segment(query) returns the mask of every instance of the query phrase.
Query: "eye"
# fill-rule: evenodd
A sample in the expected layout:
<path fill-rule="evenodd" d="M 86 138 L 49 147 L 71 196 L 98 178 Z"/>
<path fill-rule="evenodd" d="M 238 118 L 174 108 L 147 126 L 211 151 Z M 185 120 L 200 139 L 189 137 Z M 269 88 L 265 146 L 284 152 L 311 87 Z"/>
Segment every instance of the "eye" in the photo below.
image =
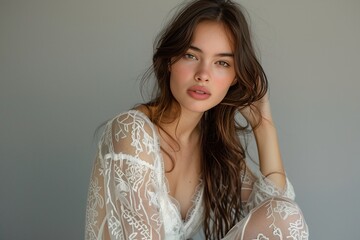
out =
<path fill-rule="evenodd" d="M 197 60 L 197 58 L 193 55 L 189 53 L 186 53 L 184 56 L 184 58 L 188 59 Z"/>
<path fill-rule="evenodd" d="M 216 63 L 224 67 L 228 67 L 231 65 L 227 63 L 228 62 L 223 61 L 219 61 Z"/>

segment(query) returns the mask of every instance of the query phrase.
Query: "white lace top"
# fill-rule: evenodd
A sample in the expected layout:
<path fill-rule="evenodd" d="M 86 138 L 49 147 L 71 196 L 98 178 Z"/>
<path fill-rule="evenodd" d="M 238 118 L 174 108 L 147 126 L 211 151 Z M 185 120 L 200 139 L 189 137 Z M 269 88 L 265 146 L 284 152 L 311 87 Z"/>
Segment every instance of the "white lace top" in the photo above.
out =
<path fill-rule="evenodd" d="M 175 199 L 170 197 L 164 170 L 164 166 L 159 143 L 159 136 L 156 128 L 146 115 L 136 110 L 131 110 L 117 116 L 108 122 L 99 144 L 98 154 L 94 165 L 90 183 L 86 212 L 86 220 L 85 239 L 93 240 L 100 239 L 188 239 L 194 236 L 200 230 L 203 223 L 203 189 L 200 183 L 193 198 L 193 206 L 188 212 L 185 221 L 181 217 L 179 206 Z M 263 177 L 256 178 L 247 170 L 243 184 L 243 189 L 245 194 L 244 205 L 246 217 L 229 232 L 228 239 L 233 239 L 230 234 L 239 233 L 238 227 L 243 231 L 250 218 L 252 210 L 265 200 L 277 196 L 291 199 L 295 197 L 292 185 L 288 181 L 285 190 L 281 191 L 274 186 L 270 181 Z M 293 222 L 301 220 L 304 226 L 302 216 L 299 212 L 297 217 Z M 257 239 L 268 239 L 258 234 Z M 306 239 L 304 238 L 289 238 L 293 239 Z M 285 234 L 290 234 L 287 229 Z M 289 212 L 288 207 L 285 212 Z"/>

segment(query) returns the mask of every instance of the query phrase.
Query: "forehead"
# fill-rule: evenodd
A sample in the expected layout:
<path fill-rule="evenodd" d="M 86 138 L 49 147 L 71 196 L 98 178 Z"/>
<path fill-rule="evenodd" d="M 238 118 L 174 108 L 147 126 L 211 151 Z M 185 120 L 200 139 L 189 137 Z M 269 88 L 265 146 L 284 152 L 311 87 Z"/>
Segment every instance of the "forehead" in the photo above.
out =
<path fill-rule="evenodd" d="M 211 21 L 203 21 L 198 23 L 194 30 L 192 38 L 191 45 L 195 45 L 196 47 L 208 49 L 219 50 L 223 51 L 232 52 L 234 48 L 233 38 L 231 33 L 227 26 L 221 22 Z"/>

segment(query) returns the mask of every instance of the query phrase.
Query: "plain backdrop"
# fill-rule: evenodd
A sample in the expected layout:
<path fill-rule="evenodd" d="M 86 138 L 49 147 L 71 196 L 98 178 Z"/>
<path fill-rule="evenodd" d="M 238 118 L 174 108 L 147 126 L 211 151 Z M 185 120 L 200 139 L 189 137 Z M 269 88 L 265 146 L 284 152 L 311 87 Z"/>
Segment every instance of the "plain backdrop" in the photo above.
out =
<path fill-rule="evenodd" d="M 41 239 L 83 239 L 86 197 L 90 173 L 96 149 L 96 141 L 93 137 L 94 131 L 102 122 L 142 101 L 139 89 L 139 77 L 151 63 L 153 40 L 169 16 L 168 12 L 181 1 L 174 0 L 0 0 L 0 240 Z M 255 42 L 270 83 L 273 114 L 277 124 L 282 153 L 288 175 L 296 190 L 298 203 L 301 207 L 310 228 L 310 240 L 355 239 L 358 235 L 360 208 L 359 178 L 360 160 L 360 115 L 359 111 L 360 65 L 360 0 L 271 0 L 238 0 L 249 12 Z"/>

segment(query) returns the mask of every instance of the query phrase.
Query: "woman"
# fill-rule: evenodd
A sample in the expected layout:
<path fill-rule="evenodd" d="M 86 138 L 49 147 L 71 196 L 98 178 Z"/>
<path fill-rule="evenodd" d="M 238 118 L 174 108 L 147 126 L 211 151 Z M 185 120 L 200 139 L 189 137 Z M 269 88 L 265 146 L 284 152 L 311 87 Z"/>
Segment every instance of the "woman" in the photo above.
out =
<path fill-rule="evenodd" d="M 192 237 L 211 239 L 308 239 L 307 227 L 300 210 L 293 201 L 294 195 L 293 189 L 286 177 L 280 154 L 276 132 L 271 114 L 267 91 L 267 78 L 254 53 L 246 20 L 238 5 L 230 1 L 198 0 L 189 3 L 178 13 L 161 34 L 154 53 L 152 69 L 157 81 L 157 93 L 153 100 L 134 109 L 118 115 L 107 124 L 99 145 L 99 150 L 92 173 L 87 206 L 86 239 L 188 239 Z M 253 130 L 259 154 L 260 177 L 255 177 L 246 166 L 244 149 L 238 136 L 247 132 L 247 126 L 241 127 L 236 121 L 236 115 L 241 113 Z"/>

